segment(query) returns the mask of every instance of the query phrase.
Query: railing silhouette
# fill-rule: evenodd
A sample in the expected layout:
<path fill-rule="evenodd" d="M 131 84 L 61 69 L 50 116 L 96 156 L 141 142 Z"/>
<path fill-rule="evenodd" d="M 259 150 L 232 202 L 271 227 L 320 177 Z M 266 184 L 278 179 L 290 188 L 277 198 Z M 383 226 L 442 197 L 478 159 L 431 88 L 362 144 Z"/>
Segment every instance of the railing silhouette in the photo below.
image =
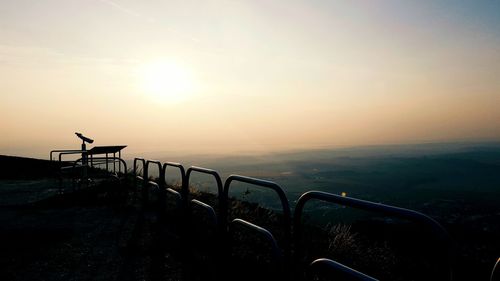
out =
<path fill-rule="evenodd" d="M 312 200 L 317 200 L 324 201 L 340 205 L 383 214 L 387 216 L 395 217 L 418 223 L 431 229 L 439 240 L 440 244 L 444 248 L 443 251 L 446 256 L 444 267 L 442 280 L 452 280 L 451 245 L 449 241 L 449 237 L 445 229 L 437 222 L 433 219 L 419 212 L 411 210 L 373 202 L 318 191 L 309 191 L 300 196 L 295 208 L 294 217 L 294 241 L 296 248 L 296 253 L 297 257 L 302 257 L 302 244 L 301 240 L 302 230 L 302 213 L 306 203 Z"/>
<path fill-rule="evenodd" d="M 163 181 L 167 184 L 167 168 L 170 167 L 176 168 L 179 170 L 181 177 L 181 189 L 184 182 L 185 182 L 186 174 L 184 167 L 179 163 L 171 162 L 164 162 L 162 168 Z M 174 195 L 179 197 L 180 200 L 181 198 L 181 194 L 175 190 L 171 188 L 167 188 L 167 192 L 169 192 Z"/>
<path fill-rule="evenodd" d="M 121 158 L 117 157 L 94 157 L 93 159 L 94 161 L 93 166 L 107 165 L 107 164 L 111 163 L 115 163 L 117 162 L 124 166 L 124 175 L 127 175 L 128 171 L 126 161 Z M 71 168 L 76 169 L 77 166 L 81 166 L 82 165 L 78 163 L 82 163 L 83 159 L 79 158 L 73 162 L 73 167 Z"/>
<path fill-rule="evenodd" d="M 350 280 L 376 280 L 376 279 L 331 259 L 320 258 L 308 263 L 303 258 L 303 247 L 301 239 L 303 228 L 301 219 L 304 207 L 308 201 L 317 200 L 377 213 L 418 223 L 429 228 L 438 240 L 444 254 L 443 264 L 439 267 L 443 273 L 439 280 L 453 280 L 453 250 L 448 233 L 438 222 L 424 214 L 411 210 L 373 202 L 317 191 L 308 191 L 301 195 L 296 206 L 292 217 L 288 200 L 284 191 L 279 185 L 273 182 L 260 179 L 237 175 L 231 175 L 224 182 L 217 171 L 200 167 L 191 167 L 186 170 L 182 164 L 173 162 L 162 163 L 156 160 L 148 160 L 141 158 L 134 158 L 132 171 L 134 184 L 140 193 L 143 207 L 151 203 L 149 199 L 155 196 L 152 201 L 165 203 L 166 194 L 174 195 L 183 210 L 181 220 L 189 220 L 189 210 L 194 207 L 205 211 L 208 215 L 210 224 L 216 225 L 219 246 L 226 242 L 235 227 L 256 233 L 269 243 L 274 262 L 290 269 L 295 266 L 299 266 L 303 272 L 308 272 L 308 276 L 323 274 L 330 276 L 343 276 Z M 236 218 L 229 222 L 228 213 L 229 192 L 232 182 L 240 182 L 263 188 L 272 189 L 278 196 L 282 205 L 283 217 L 283 228 L 284 242 L 280 244 L 271 231 L 263 227 L 240 218 Z M 200 173 L 210 175 L 215 179 L 217 188 L 217 210 L 209 204 L 194 198 L 190 200 L 190 178 L 193 173 Z M 93 157 L 91 166 L 98 166 L 119 163 L 121 173 L 121 165 L 124 166 L 123 178 L 127 177 L 128 171 L 126 162 L 121 157 Z M 167 181 L 167 167 L 179 169 L 180 177 L 180 192 L 168 186 Z M 58 153 L 58 158 L 61 162 L 64 155 L 81 154 L 82 150 L 54 150 L 49 153 L 52 161 L 54 153 Z M 490 281 L 500 281 L 500 258 L 493 267 L 490 277 Z M 83 158 L 73 160 L 73 165 L 65 168 L 75 171 L 77 167 L 83 167 Z M 159 178 L 150 180 L 150 169 L 153 165 L 158 167 Z M 153 209 L 161 213 L 165 211 L 164 205 L 159 204 L 160 208 Z M 113 173 L 109 176 L 120 180 L 119 174 Z"/>
<path fill-rule="evenodd" d="M 500 281 L 500 258 L 498 258 L 497 261 L 494 266 L 491 273 L 490 277 L 490 281 Z"/>
<path fill-rule="evenodd" d="M 238 175 L 231 175 L 224 182 L 217 171 L 200 167 L 191 167 L 186 170 L 180 163 L 167 162 L 162 164 L 158 161 L 135 158 L 133 171 L 136 186 L 144 191 L 149 186 L 156 188 L 161 192 L 168 192 L 175 195 L 181 200 L 185 220 L 190 220 L 189 216 L 191 208 L 200 208 L 208 214 L 210 223 L 216 225 L 218 231 L 219 243 L 224 243 L 230 236 L 235 227 L 256 233 L 271 245 L 271 250 L 274 260 L 286 267 L 299 266 L 312 274 L 317 273 L 348 277 L 352 280 L 377 280 L 372 277 L 332 260 L 326 259 L 317 259 L 309 263 L 302 261 L 303 249 L 301 237 L 303 227 L 301 218 L 304 207 L 309 200 L 318 200 L 383 214 L 387 216 L 397 217 L 421 224 L 430 228 L 435 236 L 440 240 L 446 254 L 445 263 L 441 268 L 445 274 L 442 280 L 452 280 L 451 244 L 447 233 L 439 223 L 424 214 L 411 210 L 337 195 L 325 192 L 311 191 L 304 193 L 298 200 L 293 217 L 293 230 L 292 226 L 292 216 L 286 195 L 282 188 L 274 182 Z M 240 218 L 236 218 L 229 222 L 228 213 L 229 192 L 233 182 L 240 182 L 252 185 L 257 188 L 271 189 L 277 194 L 281 203 L 283 215 L 283 228 L 284 240 L 281 248 L 279 243 L 268 229 L 244 220 Z M 190 178 L 193 173 L 207 174 L 214 178 L 217 186 L 217 211 L 210 205 L 197 199 L 190 199 Z M 166 183 L 167 167 L 178 168 L 181 176 L 181 193 L 169 188 Z M 158 165 L 160 174 L 158 182 L 149 180 L 149 165 Z M 137 163 L 142 163 L 143 170 L 140 174 Z M 143 204 L 150 204 L 146 199 Z M 164 196 L 159 198 L 164 202 Z"/>
<path fill-rule="evenodd" d="M 61 163 L 62 157 L 62 155 L 71 154 L 80 154 L 86 151 L 78 150 L 53 150 L 51 151 L 50 152 L 50 161 L 53 161 L 53 154 L 55 153 L 59 153 L 58 159 Z"/>
<path fill-rule="evenodd" d="M 214 170 L 201 167 L 194 166 L 187 169 L 185 176 L 185 180 L 182 184 L 182 193 L 184 208 L 184 214 L 188 223 L 193 223 L 195 218 L 192 216 L 192 212 L 196 210 L 202 211 L 208 218 L 209 224 L 215 228 L 215 238 L 213 235 L 209 235 L 208 239 L 212 239 L 216 246 L 221 247 L 223 233 L 225 232 L 224 225 L 221 220 L 220 210 L 223 203 L 223 191 L 222 180 L 218 172 Z M 195 199 L 190 199 L 190 194 L 189 190 L 191 177 L 194 173 L 198 173 L 211 176 L 215 181 L 217 189 L 217 199 L 216 206 L 209 205 L 209 202 L 205 202 Z M 208 235 L 205 233 L 190 233 L 191 236 Z M 217 211 L 213 208 L 217 206 Z"/>
<path fill-rule="evenodd" d="M 120 175 L 126 178 L 128 173 L 127 165 L 126 161 L 119 157 L 94 157 L 91 165 L 82 158 L 81 157 L 71 162 L 66 162 L 70 165 L 60 167 L 57 176 L 59 183 L 60 192 L 64 192 L 63 181 L 68 178 L 72 180 L 73 189 L 78 185 L 85 184 L 92 184 L 94 180 L 98 177 L 112 178 L 120 181 Z M 62 155 L 75 154 L 81 154 L 82 151 L 76 151 L 69 152 L 66 150 L 55 150 L 51 152 L 51 158 L 53 153 L 59 152 L 59 162 L 62 162 Z M 82 173 L 82 169 L 87 169 L 90 168 L 95 168 L 91 171 L 97 172 L 105 170 L 106 174 L 98 173 L 99 174 L 94 173 L 92 177 L 88 177 L 87 173 Z M 110 164 L 114 165 L 112 171 L 109 171 L 108 166 Z M 119 163 L 119 167 L 118 174 L 116 171 L 116 163 Z M 100 167 L 105 164 L 105 169 L 95 169 Z M 123 164 L 124 170 L 122 174 L 121 167 Z"/>
<path fill-rule="evenodd" d="M 309 275 L 311 275 L 311 280 L 318 276 L 325 276 L 337 278 L 340 280 L 361 281 L 378 281 L 374 278 L 342 264 L 333 260 L 324 258 L 320 258 L 313 261 L 309 266 Z"/>
<path fill-rule="evenodd" d="M 142 198 L 144 205 L 148 204 L 152 201 L 158 203 L 164 190 L 164 181 L 162 165 L 160 161 L 154 160 L 147 160 L 144 169 L 143 173 L 144 179 L 144 184 L 142 192 Z M 157 181 L 153 178 L 149 174 L 151 166 L 157 166 L 159 174 Z M 149 200 L 155 196 L 158 197 L 157 200 Z M 158 205 L 153 207 L 159 207 Z"/>
<path fill-rule="evenodd" d="M 141 201 L 142 199 L 145 204 L 144 199 L 145 195 L 144 194 L 148 180 L 146 174 L 147 174 L 146 161 L 145 159 L 141 158 L 134 158 L 133 163 L 133 170 L 134 182 L 135 188 L 136 186 L 135 192 L 141 194 Z M 142 176 L 139 172 L 138 163 L 140 163 L 142 168 L 141 170 L 142 172 Z"/>
<path fill-rule="evenodd" d="M 135 178 L 135 182 L 140 181 L 144 181 L 144 169 L 146 165 L 146 160 L 142 158 L 134 158 L 133 165 L 133 173 Z M 137 164 L 138 162 L 142 164 L 142 176 L 140 176 L 138 172 L 139 170 Z"/>
<path fill-rule="evenodd" d="M 185 236 L 194 238 L 194 241 L 201 241 L 206 243 L 194 245 L 199 251 L 202 248 L 201 252 L 217 261 L 215 265 L 218 271 L 222 270 L 222 260 L 224 249 L 224 244 L 225 232 L 224 225 L 221 220 L 221 215 L 220 210 L 222 209 L 223 201 L 223 185 L 221 177 L 217 171 L 201 167 L 191 166 L 193 167 L 188 168 L 185 175 L 185 180 L 182 184 L 182 195 L 184 199 L 183 202 L 185 206 L 184 210 L 185 220 L 187 221 L 187 225 L 200 223 L 202 221 L 196 219 L 193 213 L 196 211 L 200 211 L 209 219 L 205 219 L 205 227 L 204 231 L 196 231 L 200 229 L 195 228 Z M 210 205 L 209 202 L 201 202 L 203 201 L 191 198 L 189 189 L 192 175 L 196 173 L 203 174 L 212 177 L 215 181 L 217 190 L 215 206 Z M 214 231 L 210 232 L 211 227 Z"/>
<path fill-rule="evenodd" d="M 215 179 L 217 188 L 217 201 L 218 207 L 222 209 L 221 206 L 221 202 L 223 202 L 223 189 L 222 180 L 218 172 L 214 170 L 201 167 L 194 166 L 187 169 L 185 181 L 182 185 L 182 195 L 184 198 L 184 203 L 188 205 L 193 204 L 197 206 L 206 210 L 210 214 L 216 214 L 214 207 L 207 204 L 199 204 L 200 201 L 196 200 L 189 201 L 189 187 L 191 175 L 195 172 L 210 175 Z M 213 218 L 211 218 L 218 222 L 217 216 Z"/>
<path fill-rule="evenodd" d="M 273 182 L 249 177 L 237 175 L 230 175 L 226 180 L 224 187 L 224 205 L 222 206 L 223 214 L 222 220 L 225 224 L 227 221 L 228 211 L 228 207 L 227 205 L 229 197 L 229 191 L 233 182 L 240 182 L 249 184 L 255 187 L 260 188 L 270 189 L 274 191 L 278 196 L 281 203 L 283 214 L 283 231 L 285 240 L 283 244 L 284 252 L 285 259 L 289 259 L 291 246 L 290 247 L 291 239 L 291 213 L 288 200 L 282 188 L 277 184 Z"/>

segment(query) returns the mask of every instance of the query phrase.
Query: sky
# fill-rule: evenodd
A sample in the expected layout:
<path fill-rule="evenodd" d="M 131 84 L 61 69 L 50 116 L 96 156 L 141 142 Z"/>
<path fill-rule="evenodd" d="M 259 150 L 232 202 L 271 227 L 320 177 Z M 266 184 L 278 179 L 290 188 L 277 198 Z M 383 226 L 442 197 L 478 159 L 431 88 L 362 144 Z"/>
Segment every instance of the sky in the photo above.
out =
<path fill-rule="evenodd" d="M 73 132 L 81 132 L 95 139 L 95 145 L 126 144 L 129 156 L 144 153 L 245 153 L 346 146 L 459 141 L 499 141 L 500 135 L 500 1 L 377 1 L 330 1 L 308 0 L 227 1 L 37 0 L 0 0 L 0 154 L 48 158 L 49 150 L 57 148 L 78 148 L 80 143 Z"/>

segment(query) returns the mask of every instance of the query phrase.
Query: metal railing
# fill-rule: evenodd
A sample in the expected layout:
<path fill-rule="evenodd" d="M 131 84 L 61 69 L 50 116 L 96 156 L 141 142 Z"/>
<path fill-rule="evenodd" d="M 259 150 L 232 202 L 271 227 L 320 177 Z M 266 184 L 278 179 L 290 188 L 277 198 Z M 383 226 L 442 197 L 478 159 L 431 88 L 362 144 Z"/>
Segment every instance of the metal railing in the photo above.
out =
<path fill-rule="evenodd" d="M 249 222 L 242 219 L 236 219 L 232 220 L 230 224 L 229 232 L 234 232 L 234 228 L 241 227 L 259 234 L 262 237 L 270 244 L 274 263 L 282 265 L 284 261 L 283 260 L 283 255 L 277 241 L 271 232 L 264 228 L 255 224 Z"/>
<path fill-rule="evenodd" d="M 358 271 L 342 264 L 333 260 L 324 258 L 320 258 L 313 261 L 309 266 L 309 274 L 314 281 L 316 276 L 322 276 L 326 275 L 333 278 L 340 280 L 359 281 L 379 281 L 372 277 Z"/>
<path fill-rule="evenodd" d="M 84 163 L 84 158 L 79 158 L 72 162 L 72 166 L 61 167 L 59 177 L 59 189 L 63 190 L 63 172 L 67 172 L 70 174 L 74 189 L 76 182 L 80 183 L 93 182 L 93 179 L 85 177 L 81 174 L 78 177 L 77 168 L 85 169 L 88 168 L 88 163 Z M 95 166 L 99 166 L 104 164 L 106 165 L 111 162 L 115 163 L 117 162 L 124 166 L 125 169 L 123 174 L 125 178 L 127 175 L 127 165 L 125 161 L 121 158 L 117 157 L 95 157 Z M 109 174 L 107 175 L 119 179 L 120 179 L 116 173 Z M 66 154 L 66 152 L 62 152 L 61 154 Z M 110 172 L 107 169 L 106 172 Z"/>
<path fill-rule="evenodd" d="M 277 184 L 273 182 L 265 180 L 249 177 L 238 175 L 230 175 L 226 180 L 224 186 L 224 197 L 222 201 L 224 204 L 221 211 L 223 224 L 227 223 L 228 217 L 228 200 L 230 187 L 233 182 L 237 182 L 246 183 L 254 186 L 255 187 L 260 187 L 273 190 L 278 196 L 281 203 L 283 214 L 283 220 L 284 248 L 284 252 L 286 260 L 290 257 L 291 249 L 291 213 L 288 200 L 282 188 Z"/>
<path fill-rule="evenodd" d="M 80 154 L 86 151 L 80 150 L 73 150 L 70 149 L 66 150 L 54 150 L 50 151 L 50 161 L 53 161 L 53 155 L 54 153 L 75 154 Z M 61 161 L 61 155 L 58 156 L 59 161 Z"/>
<path fill-rule="evenodd" d="M 490 280 L 491 281 L 500 281 L 500 258 L 498 258 L 497 261 L 494 266 L 491 273 Z"/>
<path fill-rule="evenodd" d="M 167 168 L 169 167 L 173 167 L 178 169 L 180 173 L 181 177 L 181 186 L 182 186 L 185 180 L 186 176 L 185 168 L 180 163 L 172 162 L 164 162 L 162 168 L 163 180 L 166 184 L 168 182 L 167 179 Z"/>
<path fill-rule="evenodd" d="M 183 200 L 185 208 L 185 214 L 188 218 L 189 222 L 192 218 L 191 215 L 191 211 L 193 207 L 203 210 L 214 224 L 217 230 L 217 239 L 216 243 L 221 243 L 220 239 L 222 238 L 223 234 L 226 230 L 220 216 L 221 216 L 221 209 L 224 204 L 223 201 L 223 185 L 221 177 L 218 172 L 214 170 L 195 166 L 191 166 L 193 167 L 188 168 L 185 175 L 185 180 L 182 185 L 182 191 Z M 194 173 L 198 173 L 208 175 L 212 177 L 215 181 L 217 189 L 217 203 L 218 212 L 215 211 L 214 206 L 212 206 L 206 202 L 204 202 L 194 199 L 190 201 L 189 194 L 189 190 L 191 177 Z"/>
<path fill-rule="evenodd" d="M 58 161 L 61 162 L 62 162 L 62 156 L 64 155 L 68 155 L 81 154 L 86 152 L 87 151 L 80 150 L 78 151 L 72 151 L 60 152 L 58 156 Z M 78 159 L 81 160 L 81 158 Z"/>
<path fill-rule="evenodd" d="M 142 163 L 142 174 L 141 178 L 143 178 L 144 174 L 144 168 L 146 164 L 146 160 L 142 158 L 134 158 L 133 165 L 133 172 L 136 177 L 138 173 L 137 173 L 139 169 L 138 168 L 137 164 L 138 162 Z"/>
<path fill-rule="evenodd" d="M 144 178 L 145 172 L 146 160 L 142 158 L 134 158 L 133 162 L 133 166 L 134 182 L 137 187 L 137 182 L 140 181 L 143 183 L 144 183 L 145 176 Z M 142 165 L 142 176 L 137 174 L 139 170 L 137 164 L 139 161 Z"/>
<path fill-rule="evenodd" d="M 136 181 L 141 181 L 144 188 L 150 186 L 161 190 L 163 185 L 165 191 L 176 196 L 184 207 L 184 220 L 190 220 L 188 209 L 193 207 L 203 209 L 209 216 L 211 223 L 218 226 L 220 242 L 225 243 L 225 238 L 229 238 L 235 227 L 241 228 L 256 233 L 271 245 L 270 249 L 275 260 L 285 265 L 292 265 L 291 261 L 292 247 L 294 248 L 294 260 L 299 261 L 303 258 L 302 231 L 302 214 L 306 203 L 312 200 L 318 200 L 363 210 L 370 211 L 422 224 L 432 230 L 443 246 L 447 256 L 445 268 L 446 276 L 443 280 L 452 280 L 451 244 L 447 233 L 441 225 L 433 219 L 421 213 L 411 210 L 363 200 L 341 196 L 325 192 L 311 191 L 304 193 L 298 200 L 293 217 L 293 222 L 288 200 L 282 188 L 274 182 L 238 175 L 231 175 L 223 182 L 218 172 L 214 170 L 200 167 L 191 167 L 186 170 L 180 163 L 166 162 L 162 164 L 158 161 L 135 158 L 133 171 Z M 284 242 L 282 251 L 276 238 L 269 230 L 240 218 L 236 218 L 229 223 L 228 212 L 229 192 L 235 182 L 247 183 L 254 186 L 273 190 L 278 195 L 282 208 L 283 232 Z M 200 173 L 210 175 L 215 179 L 217 187 L 218 212 L 211 206 L 205 202 L 190 198 L 190 178 L 193 173 Z M 312 272 L 326 272 L 330 276 L 340 276 L 352 278 L 348 280 L 377 280 L 372 277 L 332 260 L 326 259 L 318 259 L 304 265 Z M 179 169 L 181 180 L 181 192 L 166 187 L 167 167 L 173 167 Z M 159 182 L 148 181 L 150 164 L 159 166 L 160 177 Z M 139 175 L 137 165 L 141 161 L 143 168 L 142 175 Z M 492 271 L 492 277 L 497 270 L 498 265 Z M 300 262 L 294 265 L 304 264 Z"/>
<path fill-rule="evenodd" d="M 445 229 L 437 222 L 428 216 L 416 211 L 368 201 L 347 197 L 345 197 L 329 193 L 317 191 L 309 191 L 300 196 L 295 208 L 294 217 L 294 244 L 296 252 L 296 260 L 300 260 L 303 254 L 302 243 L 302 225 L 301 220 L 304 207 L 307 202 L 311 200 L 319 200 L 354 208 L 383 214 L 389 216 L 395 217 L 418 223 L 431 229 L 436 236 L 442 243 L 446 256 L 445 266 L 446 272 L 443 280 L 452 280 L 452 251 L 449 236 Z"/>
<path fill-rule="evenodd" d="M 184 200 L 188 200 L 189 192 L 189 190 L 190 178 L 194 171 L 195 172 L 210 175 L 214 178 L 216 182 L 217 192 L 217 196 L 218 200 L 221 200 L 223 192 L 223 187 L 222 180 L 218 172 L 214 170 L 206 168 L 194 166 L 193 166 L 189 168 L 188 169 L 186 173 L 185 182 L 182 187 L 185 194 L 186 194 L 186 199 Z"/>
<path fill-rule="evenodd" d="M 192 198 L 191 203 L 192 208 L 196 208 L 203 209 L 208 216 L 212 225 L 216 226 L 218 225 L 218 221 L 216 213 L 213 207 L 205 203 L 195 199 L 193 199 Z"/>
<path fill-rule="evenodd" d="M 150 199 L 154 194 L 152 193 L 161 193 L 164 185 L 163 174 L 162 176 L 163 171 L 161 162 L 156 160 L 146 160 L 146 164 L 145 164 L 143 173 L 145 186 L 143 186 L 142 195 L 143 204 L 144 206 L 150 203 Z M 158 178 L 158 182 L 153 179 L 154 178 L 150 179 L 150 166 L 155 165 L 158 167 L 159 174 Z M 152 202 L 154 204 L 159 203 L 154 201 L 162 200 L 161 196 Z"/>
<path fill-rule="evenodd" d="M 117 162 L 121 163 L 124 167 L 124 175 L 127 175 L 127 166 L 126 162 L 122 158 L 116 157 L 94 157 L 93 160 L 98 162 L 96 162 L 92 163 L 96 166 L 105 164 L 105 165 L 111 162 L 111 163 L 115 163 Z M 74 160 L 73 168 L 76 168 L 76 165 L 84 159 L 80 158 L 75 161 Z"/>
<path fill-rule="evenodd" d="M 162 166 L 162 179 L 164 182 L 166 187 L 168 184 L 167 177 L 167 168 L 170 167 L 176 168 L 179 170 L 181 177 L 181 190 L 184 185 L 184 184 L 186 176 L 185 168 L 180 163 L 170 162 L 164 162 Z M 167 187 L 166 192 L 171 194 L 174 196 L 178 199 L 181 204 L 182 202 L 182 194 L 172 188 L 168 187 Z"/>
<path fill-rule="evenodd" d="M 144 167 L 144 178 L 145 178 L 149 181 L 150 181 L 149 176 L 150 178 L 149 172 L 151 164 L 152 165 L 156 165 L 158 167 L 159 177 L 158 175 L 159 182 L 156 182 L 160 185 L 163 185 L 163 174 L 162 176 L 163 171 L 161 162 L 156 160 L 146 160 L 146 163 Z M 154 181 L 154 179 L 151 180 Z"/>

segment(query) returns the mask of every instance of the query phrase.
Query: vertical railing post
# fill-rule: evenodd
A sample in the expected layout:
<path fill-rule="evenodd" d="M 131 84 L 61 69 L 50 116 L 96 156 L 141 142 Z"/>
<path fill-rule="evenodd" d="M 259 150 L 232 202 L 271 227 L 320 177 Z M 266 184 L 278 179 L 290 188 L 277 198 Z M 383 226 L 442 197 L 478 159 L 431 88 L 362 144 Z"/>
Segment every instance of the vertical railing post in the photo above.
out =
<path fill-rule="evenodd" d="M 86 148 L 85 141 L 83 141 L 81 146 L 82 154 L 82 181 L 86 179 L 87 177 L 87 171 L 86 167 L 87 163 L 87 159 Z"/>
<path fill-rule="evenodd" d="M 142 204 L 144 208 L 147 205 L 148 201 L 149 197 L 148 199 L 147 187 L 149 175 L 148 166 L 147 164 L 143 166 L 143 175 L 142 192 Z"/>

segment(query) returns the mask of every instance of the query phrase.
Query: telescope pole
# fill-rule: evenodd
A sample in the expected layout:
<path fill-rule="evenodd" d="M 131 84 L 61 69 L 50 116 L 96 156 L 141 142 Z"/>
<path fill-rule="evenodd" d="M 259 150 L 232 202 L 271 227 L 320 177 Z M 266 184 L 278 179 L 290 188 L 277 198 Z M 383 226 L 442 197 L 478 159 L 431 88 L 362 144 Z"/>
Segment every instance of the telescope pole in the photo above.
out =
<path fill-rule="evenodd" d="M 83 141 L 82 144 L 81 149 L 82 147 L 82 180 L 86 181 L 87 179 L 87 163 L 88 163 L 86 147 L 85 141 Z"/>

